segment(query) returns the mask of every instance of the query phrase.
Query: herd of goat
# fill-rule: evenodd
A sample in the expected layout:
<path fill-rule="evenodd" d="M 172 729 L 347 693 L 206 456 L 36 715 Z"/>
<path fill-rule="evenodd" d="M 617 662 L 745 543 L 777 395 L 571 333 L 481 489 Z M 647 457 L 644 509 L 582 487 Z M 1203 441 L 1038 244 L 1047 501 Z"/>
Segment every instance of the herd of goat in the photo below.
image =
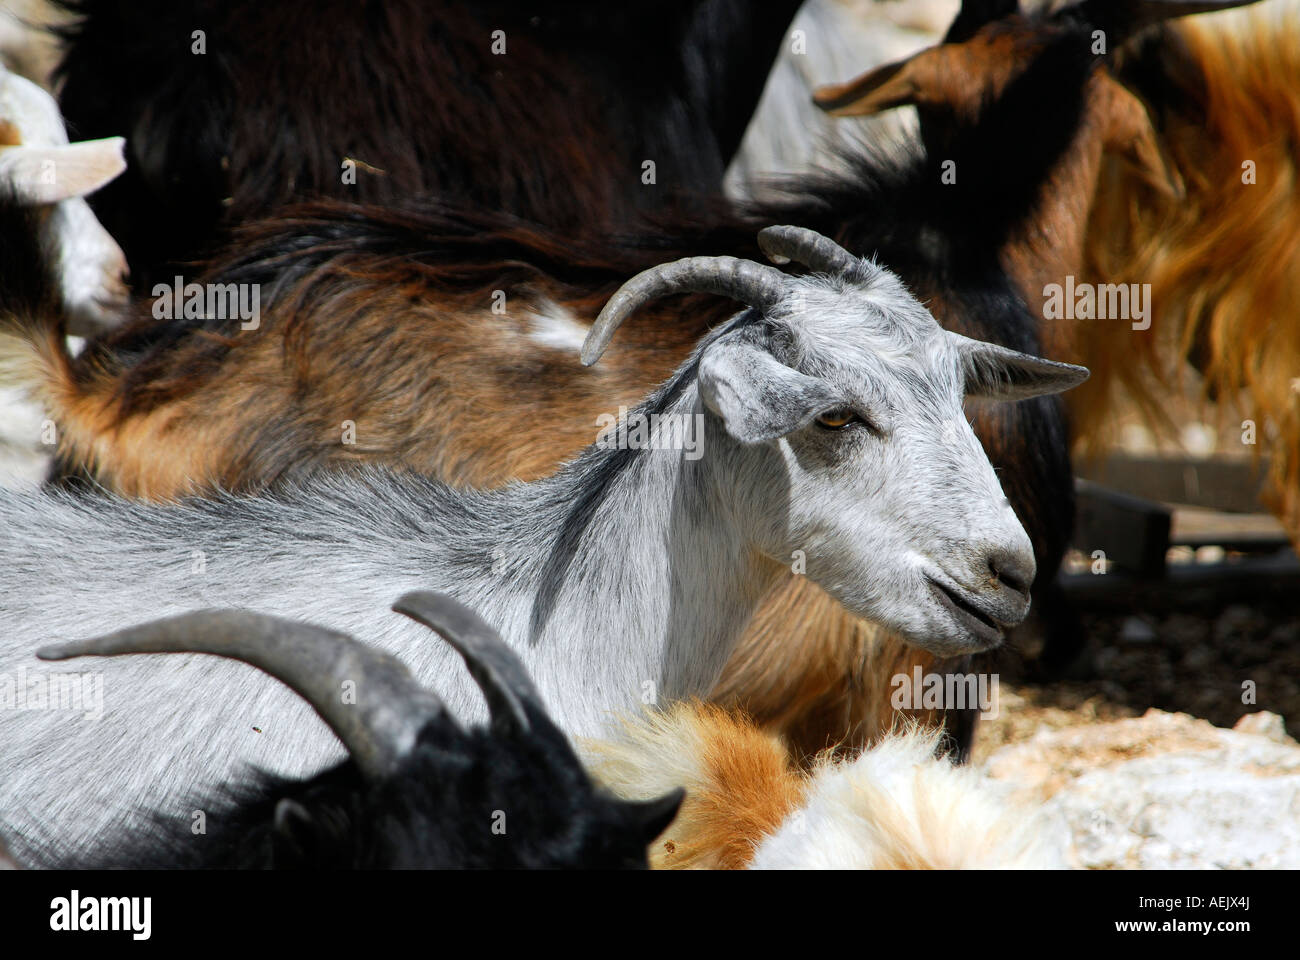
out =
<path fill-rule="evenodd" d="M 618 10 L 566 0 L 537 16 L 528 3 L 325 0 L 305 23 L 296 4 L 263 0 L 68 1 L 56 102 L 33 82 L 0 71 L 0 386 L 22 386 L 47 411 L 52 468 L 38 490 L 0 490 L 0 682 L 54 683 L 42 662 L 93 656 L 103 711 L 0 710 L 0 833 L 16 862 L 31 866 L 456 867 L 920 867 L 1065 865 L 1064 853 L 968 766 L 974 710 L 894 711 L 887 691 L 896 674 L 968 672 L 1034 610 L 1049 665 L 1071 659 L 1082 637 L 1055 577 L 1074 525 L 1071 443 L 1099 428 L 1110 393 L 1190 360 L 1220 400 L 1248 391 L 1264 429 L 1278 516 L 1300 536 L 1300 420 L 1290 386 L 1300 346 L 1265 321 L 1300 285 L 1291 147 L 1300 22 L 1247 16 L 1228 40 L 1176 19 L 1250 1 L 1088 0 L 1023 11 L 1015 0 L 964 0 L 939 44 L 829 87 L 777 90 L 779 56 L 819 57 L 833 0 L 630 2 Z M 765 88 L 842 118 L 915 107 L 916 123 L 829 144 L 816 168 L 726 192 Z M 1045 319 L 1046 288 L 1067 278 L 1154 283 L 1155 323 Z M 187 296 L 192 288 L 257 294 L 251 314 Z M 1252 279 L 1219 275 L 1212 233 Z M 770 139 L 814 137 L 778 126 Z"/>

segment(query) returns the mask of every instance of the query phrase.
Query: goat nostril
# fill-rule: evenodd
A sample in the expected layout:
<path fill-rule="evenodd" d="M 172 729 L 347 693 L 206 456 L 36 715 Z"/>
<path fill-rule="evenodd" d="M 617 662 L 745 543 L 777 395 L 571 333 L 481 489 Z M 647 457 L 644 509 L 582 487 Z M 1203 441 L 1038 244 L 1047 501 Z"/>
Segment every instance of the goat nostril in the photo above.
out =
<path fill-rule="evenodd" d="M 990 575 L 989 585 L 995 587 L 1000 583 L 1017 592 L 1028 595 L 1032 577 L 1014 561 L 1002 561 L 990 559 L 988 563 Z"/>

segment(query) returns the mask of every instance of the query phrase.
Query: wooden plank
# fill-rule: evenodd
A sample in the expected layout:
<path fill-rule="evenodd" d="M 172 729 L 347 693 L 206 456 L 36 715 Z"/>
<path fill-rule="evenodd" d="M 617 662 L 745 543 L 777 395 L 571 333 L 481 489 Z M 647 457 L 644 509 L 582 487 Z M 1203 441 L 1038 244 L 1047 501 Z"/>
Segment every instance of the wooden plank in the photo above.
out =
<path fill-rule="evenodd" d="M 1213 534 L 1180 535 L 1171 536 L 1170 546 L 1185 546 L 1195 549 L 1212 546 L 1220 547 L 1226 551 L 1244 553 L 1274 553 L 1290 545 L 1290 539 L 1283 535 L 1261 534 L 1243 532 L 1238 534 L 1225 533 Z"/>
<path fill-rule="evenodd" d="M 1282 525 L 1274 516 L 1267 514 L 1251 514 L 1227 513 L 1191 507 L 1179 507 L 1174 510 L 1170 541 L 1172 546 L 1187 546 L 1194 549 L 1204 546 L 1218 546 L 1230 551 L 1249 552 L 1270 552 L 1285 548 L 1290 542 Z"/>
<path fill-rule="evenodd" d="M 1289 549 L 1270 556 L 1242 558 L 1224 563 L 1171 565 L 1163 579 L 1154 579 L 1120 571 L 1100 575 L 1059 573 L 1058 582 L 1071 600 L 1090 613 L 1112 613 L 1137 610 L 1150 613 L 1214 611 L 1229 603 L 1259 603 L 1300 595 L 1300 562 L 1293 551 Z"/>
<path fill-rule="evenodd" d="M 1250 459 L 1220 457 L 1204 459 L 1188 457 L 1135 456 L 1114 454 L 1098 461 L 1080 460 L 1076 465 L 1077 474 L 1086 480 L 1148 500 L 1191 505 L 1229 512 L 1256 513 L 1262 510 L 1259 495 L 1267 462 L 1262 460 L 1258 468 Z"/>
<path fill-rule="evenodd" d="M 1171 525 L 1171 510 L 1166 506 L 1105 488 L 1085 480 L 1076 480 L 1077 511 L 1073 546 L 1089 557 L 1101 550 L 1106 559 L 1120 568 L 1145 577 L 1161 577 L 1164 572 Z"/>

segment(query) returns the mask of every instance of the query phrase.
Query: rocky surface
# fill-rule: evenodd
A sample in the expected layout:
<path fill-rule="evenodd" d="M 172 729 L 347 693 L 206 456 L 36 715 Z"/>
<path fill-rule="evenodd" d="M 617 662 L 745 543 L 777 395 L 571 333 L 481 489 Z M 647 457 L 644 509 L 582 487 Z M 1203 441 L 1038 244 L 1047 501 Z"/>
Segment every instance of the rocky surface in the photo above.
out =
<path fill-rule="evenodd" d="M 1202 601 L 1188 594 L 1177 611 L 1147 611 L 1137 596 L 1128 612 L 1081 614 L 1089 644 L 1064 680 L 1033 683 L 1014 655 L 1002 658 L 998 716 L 980 722 L 974 760 L 996 778 L 1007 781 L 1070 826 L 1076 864 L 1091 868 L 1300 868 L 1300 745 L 1292 738 L 1300 729 L 1300 604 L 1280 594 L 1252 603 Z"/>
<path fill-rule="evenodd" d="M 1286 734 L 1282 717 L 1263 711 L 1245 715 L 1231 731 L 1187 715 L 1151 709 L 1139 718 L 1076 722 L 1054 728 L 1045 722 L 1029 739 L 996 747 L 984 758 L 983 767 L 992 778 L 1012 784 L 1027 801 L 1043 804 L 1045 813 L 1063 818 L 1071 830 L 1076 865 L 1093 869 L 1214 868 L 1300 868 L 1300 745 Z"/>

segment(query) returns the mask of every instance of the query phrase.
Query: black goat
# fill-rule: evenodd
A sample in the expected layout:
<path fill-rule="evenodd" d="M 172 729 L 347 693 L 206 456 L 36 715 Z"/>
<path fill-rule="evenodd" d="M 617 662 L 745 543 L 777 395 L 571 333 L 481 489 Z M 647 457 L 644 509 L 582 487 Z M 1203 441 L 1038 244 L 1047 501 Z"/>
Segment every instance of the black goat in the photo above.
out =
<path fill-rule="evenodd" d="M 637 211 L 661 208 L 682 194 L 719 190 L 799 0 L 777 0 L 757 10 L 745 0 L 636 0 L 612 10 L 588 0 L 563 0 L 542 5 L 514 0 L 322 0 L 307 11 L 290 0 L 66 0 L 77 19 L 64 30 L 61 107 L 80 137 L 128 133 L 130 173 L 95 199 L 95 211 L 127 254 L 138 290 L 173 276 L 163 265 L 210 252 L 225 227 L 271 213 L 287 201 L 321 198 L 384 203 L 422 195 L 518 215 L 564 231 L 622 223 Z M 647 160 L 655 165 L 653 186 L 643 181 Z"/>
<path fill-rule="evenodd" d="M 680 790 L 648 803 L 626 802 L 604 795 L 592 783 L 563 734 L 551 722 L 522 664 L 494 631 L 469 609 L 442 594 L 415 592 L 404 595 L 393 608 L 434 629 L 460 653 L 490 707 L 490 728 L 464 730 L 431 692 L 421 687 L 398 660 L 333 631 L 294 621 L 233 610 L 204 610 L 150 623 L 99 638 L 44 648 L 37 655 L 47 659 L 157 652 L 211 653 L 254 664 L 304 697 L 347 747 L 351 759 L 304 782 L 263 775 L 229 788 L 229 796 L 193 802 L 207 824 L 204 832 L 194 833 L 191 819 L 154 815 L 150 832 L 111 839 L 91 856 L 40 858 L 49 865 L 83 868 L 646 868 L 648 844 L 673 820 L 684 793 Z"/>

